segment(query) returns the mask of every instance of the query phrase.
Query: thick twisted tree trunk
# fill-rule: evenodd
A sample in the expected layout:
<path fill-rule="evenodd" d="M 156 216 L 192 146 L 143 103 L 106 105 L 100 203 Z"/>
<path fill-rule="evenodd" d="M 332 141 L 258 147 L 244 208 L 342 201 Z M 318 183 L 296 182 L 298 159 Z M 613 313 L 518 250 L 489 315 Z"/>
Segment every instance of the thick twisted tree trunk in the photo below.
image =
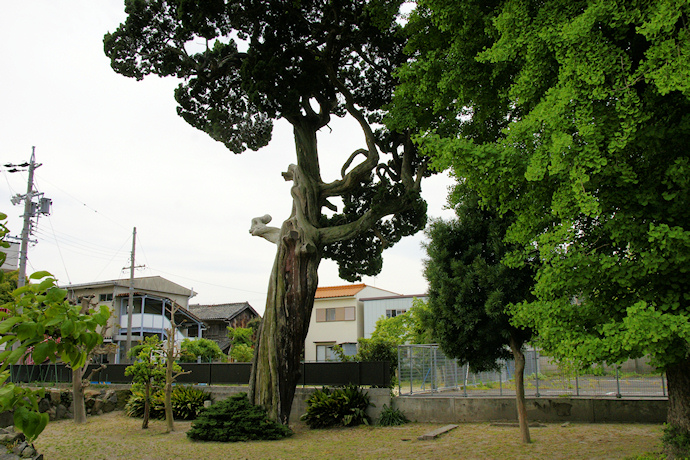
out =
<path fill-rule="evenodd" d="M 684 360 L 672 366 L 666 367 L 666 373 L 668 385 L 668 406 L 667 423 L 675 430 L 690 437 L 690 358 L 685 358 Z M 690 455 L 690 451 L 686 446 L 685 451 L 677 451 L 677 447 L 670 446 L 666 446 L 667 453 L 671 454 L 677 458 L 685 458 Z"/>
<path fill-rule="evenodd" d="M 320 217 L 318 167 L 316 152 L 316 128 L 307 125 L 294 127 L 299 166 L 292 165 L 284 175 L 286 180 L 292 180 L 293 211 L 291 217 L 284 222 L 280 230 L 273 229 L 273 235 L 260 234 L 277 245 L 277 252 L 269 283 L 266 306 L 257 341 L 250 380 L 249 397 L 253 403 L 264 407 L 268 412 L 270 418 L 284 424 L 288 423 L 296 385 L 300 378 L 301 360 L 318 282 L 317 270 L 321 259 L 319 236 L 316 226 Z"/>
<path fill-rule="evenodd" d="M 527 416 L 524 388 L 524 380 L 525 358 L 522 348 L 517 342 L 514 337 L 511 336 L 510 343 L 511 350 L 513 354 L 515 362 L 515 374 L 516 396 L 517 411 L 522 443 L 530 443 L 531 441 Z"/>

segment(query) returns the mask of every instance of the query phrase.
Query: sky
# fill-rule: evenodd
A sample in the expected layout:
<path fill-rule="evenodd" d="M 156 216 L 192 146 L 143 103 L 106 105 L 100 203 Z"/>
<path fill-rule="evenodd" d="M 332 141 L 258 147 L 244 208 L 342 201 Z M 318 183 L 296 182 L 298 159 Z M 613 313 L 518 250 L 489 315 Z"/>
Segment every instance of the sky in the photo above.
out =
<path fill-rule="evenodd" d="M 103 34 L 114 31 L 126 17 L 122 0 L 33 0 L 29 2 L 4 2 L 0 17 L 1 67 L 0 78 L 0 164 L 28 162 L 34 146 L 36 159 L 35 188 L 53 201 L 51 215 L 40 217 L 29 250 L 27 273 L 47 269 L 63 285 L 128 278 L 134 226 L 137 230 L 135 265 L 135 276 L 161 276 L 198 293 L 189 303 L 211 304 L 247 302 L 263 314 L 267 288 L 276 246 L 248 233 L 251 219 L 266 214 L 273 216 L 272 225 L 278 226 L 291 213 L 290 184 L 280 174 L 296 161 L 291 128 L 286 122 L 276 122 L 271 143 L 258 151 L 236 155 L 177 116 L 173 92 L 179 81 L 150 76 L 139 82 L 114 73 L 102 49 Z M 423 274 L 423 233 L 404 239 L 384 252 L 384 266 L 379 276 L 362 278 L 364 283 L 401 294 L 422 294 L 428 289 Z M 329 181 L 339 178 L 340 167 L 351 152 L 365 145 L 363 136 L 354 122 L 335 119 L 318 136 L 323 179 Z M 7 224 L 12 235 L 21 236 L 23 205 L 12 206 L 11 196 L 26 193 L 28 174 L 0 166 L 0 212 L 8 215 Z M 427 179 L 422 187 L 431 217 L 452 217 L 452 211 L 445 209 L 447 189 L 453 182 L 444 174 Z M 338 277 L 336 263 L 324 259 L 319 270 L 319 286 L 348 284 Z"/>

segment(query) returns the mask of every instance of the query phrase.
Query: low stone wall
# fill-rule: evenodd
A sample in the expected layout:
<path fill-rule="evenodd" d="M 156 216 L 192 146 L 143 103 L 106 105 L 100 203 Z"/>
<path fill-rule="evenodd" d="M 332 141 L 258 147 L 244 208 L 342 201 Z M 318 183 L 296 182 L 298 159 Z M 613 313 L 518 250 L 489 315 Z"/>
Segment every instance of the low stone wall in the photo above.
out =
<path fill-rule="evenodd" d="M 590 423 L 613 422 L 640 423 L 662 423 L 666 421 L 668 403 L 667 399 L 646 398 L 642 399 L 590 398 L 542 398 L 526 398 L 527 416 L 530 421 L 555 422 L 583 422 Z M 396 396 L 392 401 L 393 407 L 399 409 L 411 420 L 422 422 L 449 423 L 494 421 L 517 421 L 516 402 L 514 398 L 504 397 L 476 398 L 433 396 Z"/>
<path fill-rule="evenodd" d="M 100 415 L 104 413 L 123 409 L 131 393 L 129 389 L 129 385 L 118 385 L 101 388 L 88 388 L 85 392 L 85 404 L 87 415 Z M 45 396 L 40 400 L 38 404 L 40 412 L 44 413 L 48 413 L 51 421 L 63 419 L 69 419 L 73 418 L 72 395 L 72 389 L 66 388 L 45 388 Z M 11 412 L 6 412 L 0 415 L 0 426 L 5 427 L 13 425 L 13 418 Z"/>

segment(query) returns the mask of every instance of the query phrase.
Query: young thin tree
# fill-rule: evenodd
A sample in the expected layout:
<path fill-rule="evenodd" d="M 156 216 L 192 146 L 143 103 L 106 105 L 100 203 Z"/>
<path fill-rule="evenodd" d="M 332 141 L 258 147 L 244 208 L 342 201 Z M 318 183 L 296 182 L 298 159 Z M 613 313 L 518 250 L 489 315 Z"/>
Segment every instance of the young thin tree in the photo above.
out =
<path fill-rule="evenodd" d="M 170 308 L 170 327 L 166 330 L 167 340 L 165 343 L 165 375 L 164 398 L 164 402 L 166 426 L 166 433 L 174 431 L 174 420 L 172 404 L 172 396 L 173 384 L 180 375 L 188 374 L 192 371 L 183 371 L 176 361 L 180 354 L 177 349 L 176 342 L 177 325 L 175 319 L 175 314 L 178 308 L 177 304 L 173 303 Z"/>
<path fill-rule="evenodd" d="M 278 245 L 267 293 L 267 302 L 254 357 L 249 390 L 250 401 L 266 408 L 272 420 L 288 422 L 317 284 L 317 269 L 323 257 L 338 261 L 341 277 L 349 281 L 381 271 L 383 249 L 424 228 L 426 205 L 420 197 L 421 179 L 429 173 L 407 133 L 376 130 L 395 84 L 394 70 L 405 60 L 402 28 L 397 20 L 401 1 L 373 0 L 347 0 L 342 2 L 262 0 L 167 0 L 133 1 L 126 1 L 127 20 L 104 38 L 105 51 L 115 71 L 138 80 L 151 73 L 183 79 L 175 94 L 179 114 L 191 125 L 202 130 L 236 153 L 262 148 L 270 141 L 273 119 L 284 119 L 294 127 L 295 160 L 282 175 L 292 183 L 292 212 L 279 228 L 266 226 L 272 218 L 267 215 L 253 220 L 250 232 Z M 321 176 L 317 132 L 327 126 L 333 116 L 350 116 L 361 128 L 362 148 L 352 151 L 336 179 Z M 333 202 L 335 198 L 344 202 L 340 211 Z M 198 51 L 199 42 L 206 42 L 206 48 Z"/>
<path fill-rule="evenodd" d="M 125 369 L 125 375 L 132 376 L 132 391 L 139 390 L 143 391 L 144 405 L 144 411 L 142 423 L 142 429 L 147 429 L 149 424 L 151 399 L 153 394 L 157 391 L 165 384 L 166 378 L 166 366 L 165 353 L 162 343 L 157 335 L 145 337 L 143 343 L 134 347 L 128 352 L 130 358 L 136 361 Z"/>
<path fill-rule="evenodd" d="M 532 300 L 535 269 L 529 266 L 521 268 L 508 268 L 501 261 L 511 248 L 503 243 L 510 220 L 480 206 L 477 194 L 465 192 L 458 196 L 460 185 L 456 190 L 455 200 L 459 201 L 455 208 L 457 217 L 454 221 L 437 220 L 433 222 L 427 232 L 430 241 L 426 246 L 428 257 L 424 274 L 429 282 L 429 301 L 425 319 L 434 337 L 446 354 L 472 366 L 475 371 L 485 371 L 497 368 L 497 360 L 514 358 L 515 364 L 516 403 L 522 442 L 527 443 L 531 441 L 528 424 L 524 390 L 525 357 L 522 348 L 532 335 L 530 330 L 512 326 L 506 309 L 511 304 Z"/>

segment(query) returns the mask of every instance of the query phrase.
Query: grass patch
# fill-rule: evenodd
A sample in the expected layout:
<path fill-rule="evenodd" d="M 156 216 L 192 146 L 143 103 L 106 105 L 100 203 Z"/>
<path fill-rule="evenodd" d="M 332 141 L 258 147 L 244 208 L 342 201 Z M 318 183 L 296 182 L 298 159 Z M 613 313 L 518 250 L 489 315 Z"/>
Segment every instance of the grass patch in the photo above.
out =
<path fill-rule="evenodd" d="M 637 458 L 646 454 L 648 458 L 656 458 L 661 450 L 662 425 L 604 424 L 573 424 L 563 427 L 558 423 L 531 430 L 533 444 L 525 445 L 520 444 L 519 429 L 511 427 L 494 427 L 486 423 L 468 423 L 432 441 L 417 441 L 418 436 L 442 426 L 444 424 L 412 423 L 397 427 L 364 426 L 323 430 L 311 430 L 301 423 L 292 426 L 295 433 L 292 437 L 278 441 L 256 441 L 231 444 L 215 442 L 192 442 L 185 434 L 192 422 L 176 421 L 174 433 L 165 434 L 165 422 L 152 420 L 148 430 L 141 429 L 139 420 L 126 417 L 123 412 L 113 412 L 97 417 L 89 417 L 86 425 L 76 425 L 70 420 L 50 422 L 35 444 L 39 452 L 50 460 L 73 459 L 223 459 L 232 458 L 265 459 L 271 458 L 290 459 L 324 458 L 333 459 L 379 459 L 384 458 L 415 459 L 425 458 L 434 459 L 460 458 L 467 459 L 536 459 Z"/>

